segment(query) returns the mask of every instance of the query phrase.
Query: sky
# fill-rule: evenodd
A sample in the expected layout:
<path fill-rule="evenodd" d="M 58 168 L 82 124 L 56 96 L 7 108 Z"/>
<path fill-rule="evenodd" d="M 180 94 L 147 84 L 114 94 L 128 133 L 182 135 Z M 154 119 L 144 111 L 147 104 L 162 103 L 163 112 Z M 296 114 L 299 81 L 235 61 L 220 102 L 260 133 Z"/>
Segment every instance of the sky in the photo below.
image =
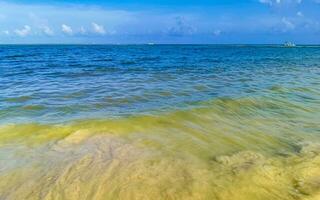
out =
<path fill-rule="evenodd" d="M 110 0 L 106 1 L 100 0 L 16 0 L 10 1 L 0 0 L 0 44 L 114 44 L 142 44 L 146 43 L 177 44 L 280 44 L 289 41 L 299 44 L 320 44 L 320 0 L 206 0 L 186 0 L 182 1 L 162 0 L 149 1 L 145 0 Z"/>

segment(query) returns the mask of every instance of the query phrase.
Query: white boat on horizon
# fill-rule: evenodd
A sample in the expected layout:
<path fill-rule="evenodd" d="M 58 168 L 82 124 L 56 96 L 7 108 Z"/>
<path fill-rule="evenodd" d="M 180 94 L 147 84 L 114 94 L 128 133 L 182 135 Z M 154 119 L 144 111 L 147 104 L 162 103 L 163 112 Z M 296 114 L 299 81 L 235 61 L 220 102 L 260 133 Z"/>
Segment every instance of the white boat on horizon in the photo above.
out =
<path fill-rule="evenodd" d="M 297 45 L 291 42 L 285 42 L 284 45 L 286 47 L 295 47 Z"/>

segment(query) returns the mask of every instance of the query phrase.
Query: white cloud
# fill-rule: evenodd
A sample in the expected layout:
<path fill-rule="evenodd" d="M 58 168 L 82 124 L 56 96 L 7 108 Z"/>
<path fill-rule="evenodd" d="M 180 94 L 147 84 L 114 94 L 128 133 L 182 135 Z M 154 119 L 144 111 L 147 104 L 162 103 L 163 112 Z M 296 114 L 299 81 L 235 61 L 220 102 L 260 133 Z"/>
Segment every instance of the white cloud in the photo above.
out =
<path fill-rule="evenodd" d="M 87 34 L 87 31 L 86 30 L 82 25 L 79 32 L 81 32 L 79 33 L 83 35 Z"/>
<path fill-rule="evenodd" d="M 298 15 L 296 16 L 303 17 L 304 16 L 302 12 L 300 11 L 299 10 L 296 14 Z"/>
<path fill-rule="evenodd" d="M 8 35 L 10 35 L 10 32 L 8 30 L 4 30 L 3 33 L 3 34 Z"/>
<path fill-rule="evenodd" d="M 301 4 L 302 2 L 302 0 L 259 0 L 260 3 L 269 5 L 270 6 L 274 6 L 282 4 Z"/>
<path fill-rule="evenodd" d="M 102 35 L 106 34 L 106 32 L 103 26 L 101 25 L 99 25 L 93 22 L 92 25 L 92 26 L 94 33 L 101 34 Z"/>
<path fill-rule="evenodd" d="M 18 35 L 22 37 L 24 37 L 30 34 L 31 32 L 31 27 L 27 25 L 26 25 L 21 29 L 16 29 L 14 32 Z"/>
<path fill-rule="evenodd" d="M 276 4 L 280 4 L 281 2 L 281 0 L 259 0 L 259 2 L 263 4 L 267 4 L 271 6 Z"/>
<path fill-rule="evenodd" d="M 49 27 L 47 26 L 42 26 L 41 28 L 44 34 L 48 35 L 49 36 L 53 36 L 54 34 L 53 30 Z"/>
<path fill-rule="evenodd" d="M 178 36 L 191 35 L 195 33 L 196 33 L 196 28 L 187 21 L 188 20 L 183 17 L 179 16 L 174 18 L 174 24 L 168 29 L 167 34 L 171 35 L 172 36 Z"/>
<path fill-rule="evenodd" d="M 287 18 L 283 17 L 281 20 L 282 24 L 284 25 L 284 29 L 282 30 L 286 31 L 295 29 L 295 25 L 289 20 Z"/>
<path fill-rule="evenodd" d="M 62 32 L 68 35 L 72 35 L 73 33 L 73 31 L 71 27 L 67 25 L 63 24 L 62 24 L 61 28 Z"/>

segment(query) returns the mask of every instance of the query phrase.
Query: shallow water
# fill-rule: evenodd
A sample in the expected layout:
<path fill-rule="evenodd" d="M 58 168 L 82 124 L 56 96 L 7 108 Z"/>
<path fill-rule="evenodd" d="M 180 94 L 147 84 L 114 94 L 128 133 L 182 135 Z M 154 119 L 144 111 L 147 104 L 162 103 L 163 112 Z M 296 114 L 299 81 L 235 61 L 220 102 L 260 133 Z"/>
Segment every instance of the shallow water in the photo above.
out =
<path fill-rule="evenodd" d="M 135 45 L 129 46 L 0 46 L 0 199 L 211 199 L 228 200 L 232 199 L 247 200 L 254 199 L 320 199 L 320 47 L 287 48 L 264 46 L 167 45 L 159 46 Z"/>

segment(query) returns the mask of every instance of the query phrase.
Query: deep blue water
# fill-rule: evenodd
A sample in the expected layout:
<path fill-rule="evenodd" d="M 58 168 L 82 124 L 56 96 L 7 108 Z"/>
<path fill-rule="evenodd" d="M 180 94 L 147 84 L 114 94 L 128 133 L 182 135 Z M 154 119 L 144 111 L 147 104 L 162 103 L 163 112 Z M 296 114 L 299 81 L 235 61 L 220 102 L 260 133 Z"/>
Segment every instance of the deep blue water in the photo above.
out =
<path fill-rule="evenodd" d="M 59 122 L 82 118 L 115 117 L 180 109 L 184 109 L 215 98 L 238 98 L 257 95 L 269 95 L 271 88 L 284 87 L 319 88 L 320 66 L 320 47 L 312 47 L 284 48 L 279 46 L 189 45 L 103 45 L 96 46 L 76 45 L 40 45 L 10 46 L 2 45 L 0 49 L 0 123 L 17 122 Z"/>

